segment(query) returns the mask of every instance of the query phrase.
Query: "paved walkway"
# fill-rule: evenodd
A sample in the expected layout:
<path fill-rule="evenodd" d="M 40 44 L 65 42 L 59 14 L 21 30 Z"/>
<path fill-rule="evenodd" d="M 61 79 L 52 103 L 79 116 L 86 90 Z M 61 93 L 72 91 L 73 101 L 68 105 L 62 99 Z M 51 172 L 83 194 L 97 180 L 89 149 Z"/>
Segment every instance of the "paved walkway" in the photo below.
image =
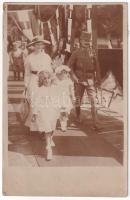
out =
<path fill-rule="evenodd" d="M 74 121 L 74 117 L 73 112 L 71 118 L 71 122 L 68 128 L 68 131 L 64 133 L 57 128 L 54 139 L 56 145 L 53 149 L 53 160 L 48 163 L 45 159 L 45 141 L 36 132 L 30 135 L 28 130 L 20 121 L 18 112 L 19 110 L 19 104 L 21 100 L 22 96 L 23 88 L 23 81 L 13 81 L 9 80 L 8 83 L 8 98 L 9 106 L 8 104 L 9 136 L 8 155 L 9 161 L 9 165 L 14 166 L 37 166 L 41 167 L 46 166 L 118 166 L 122 165 L 123 159 L 123 118 L 121 112 L 122 100 L 118 97 L 113 101 L 110 109 L 102 108 L 99 106 L 98 110 L 99 118 L 102 124 L 102 130 L 99 132 L 95 132 L 92 128 L 91 115 L 90 108 L 89 104 L 82 106 L 82 121 L 81 125 L 77 125 Z"/>

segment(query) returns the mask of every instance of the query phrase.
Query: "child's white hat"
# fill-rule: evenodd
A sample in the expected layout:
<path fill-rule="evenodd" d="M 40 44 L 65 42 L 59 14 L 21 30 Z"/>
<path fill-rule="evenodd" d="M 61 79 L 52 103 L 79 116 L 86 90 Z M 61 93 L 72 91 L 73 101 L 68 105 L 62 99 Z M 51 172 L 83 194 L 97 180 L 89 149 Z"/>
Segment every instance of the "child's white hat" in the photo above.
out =
<path fill-rule="evenodd" d="M 71 70 L 67 65 L 62 65 L 58 66 L 55 70 L 56 75 L 57 74 L 62 72 L 64 70 L 68 72 L 72 71 Z"/>

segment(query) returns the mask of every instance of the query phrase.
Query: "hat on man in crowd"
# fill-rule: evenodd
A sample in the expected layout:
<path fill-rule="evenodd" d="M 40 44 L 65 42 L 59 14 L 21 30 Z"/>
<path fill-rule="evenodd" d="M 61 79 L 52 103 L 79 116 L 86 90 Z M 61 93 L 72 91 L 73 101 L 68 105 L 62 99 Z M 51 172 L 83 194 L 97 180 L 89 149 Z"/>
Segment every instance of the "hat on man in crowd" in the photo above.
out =
<path fill-rule="evenodd" d="M 85 43 L 90 43 L 91 41 L 91 33 L 89 33 L 86 31 L 82 31 L 80 36 L 80 40 L 84 40 Z"/>
<path fill-rule="evenodd" d="M 13 47 L 14 46 L 20 47 L 22 43 L 21 41 L 14 41 L 13 43 Z"/>
<path fill-rule="evenodd" d="M 50 45 L 52 43 L 50 41 L 46 40 L 43 39 L 43 37 L 38 35 L 39 36 L 35 36 L 32 40 L 27 46 L 28 47 L 32 46 L 37 43 L 41 43 L 42 41 L 43 44 Z"/>
<path fill-rule="evenodd" d="M 79 48 L 80 46 L 79 38 L 75 38 L 74 41 L 74 48 Z"/>
<path fill-rule="evenodd" d="M 58 74 L 62 72 L 63 71 L 70 72 L 72 70 L 66 65 L 60 65 L 62 66 L 58 66 L 55 70 L 55 73 Z"/>
<path fill-rule="evenodd" d="M 92 34 L 85 31 L 82 31 L 80 37 L 80 46 L 83 48 L 87 48 L 91 46 L 92 44 L 91 35 Z"/>

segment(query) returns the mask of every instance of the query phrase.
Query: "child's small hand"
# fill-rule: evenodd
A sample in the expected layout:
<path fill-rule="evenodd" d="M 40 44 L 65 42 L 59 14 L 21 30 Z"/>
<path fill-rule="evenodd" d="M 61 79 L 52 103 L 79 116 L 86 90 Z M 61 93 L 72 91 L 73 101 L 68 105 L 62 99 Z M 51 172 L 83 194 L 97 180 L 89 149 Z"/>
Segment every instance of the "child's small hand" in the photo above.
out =
<path fill-rule="evenodd" d="M 36 114 L 33 114 L 31 121 L 34 122 L 36 121 Z"/>

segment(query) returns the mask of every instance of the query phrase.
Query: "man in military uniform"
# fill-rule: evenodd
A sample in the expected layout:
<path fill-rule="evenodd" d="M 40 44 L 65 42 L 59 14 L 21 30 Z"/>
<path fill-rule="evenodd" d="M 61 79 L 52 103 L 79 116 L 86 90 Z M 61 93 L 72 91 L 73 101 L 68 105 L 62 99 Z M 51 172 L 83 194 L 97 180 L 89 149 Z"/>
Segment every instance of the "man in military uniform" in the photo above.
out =
<path fill-rule="evenodd" d="M 68 65 L 71 69 L 72 73 L 72 77 L 74 81 L 75 88 L 76 104 L 76 109 L 77 121 L 80 122 L 80 109 L 81 101 L 85 91 L 86 89 L 91 105 L 91 110 L 94 128 L 97 129 L 99 128 L 99 124 L 97 122 L 97 114 L 95 105 L 96 95 L 95 88 L 95 84 L 99 85 L 100 83 L 100 71 L 96 56 L 92 54 L 90 47 L 90 34 L 86 32 L 82 32 L 80 38 L 80 48 L 79 48 L 73 52 L 68 62 Z M 95 73 L 96 75 L 96 80 L 95 77 Z"/>

